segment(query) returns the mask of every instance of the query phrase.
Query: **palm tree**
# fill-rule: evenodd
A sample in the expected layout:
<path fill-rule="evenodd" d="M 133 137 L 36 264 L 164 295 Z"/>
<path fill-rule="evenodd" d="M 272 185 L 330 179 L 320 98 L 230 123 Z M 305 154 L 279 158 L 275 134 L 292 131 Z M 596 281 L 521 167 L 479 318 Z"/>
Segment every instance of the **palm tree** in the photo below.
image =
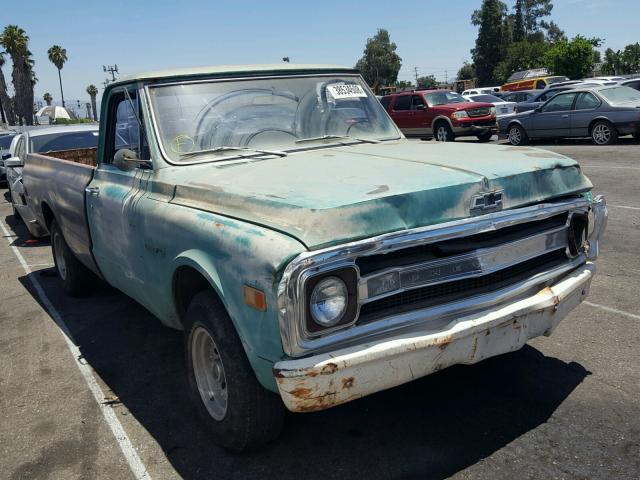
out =
<path fill-rule="evenodd" d="M 67 57 L 66 49 L 65 49 L 58 45 L 54 45 L 48 49 L 48 57 L 51 62 L 55 65 L 58 70 L 62 102 L 63 108 L 65 105 L 61 77 L 61 70 L 68 58 Z"/>
<path fill-rule="evenodd" d="M 8 94 L 6 82 L 2 68 L 5 64 L 5 60 L 4 55 L 0 52 L 0 111 L 2 122 L 10 125 L 15 124 L 15 117 L 11 100 Z"/>
<path fill-rule="evenodd" d="M 96 122 L 97 120 L 96 98 L 96 97 L 98 93 L 98 88 L 94 85 L 92 84 L 87 87 L 86 91 L 89 95 L 91 100 L 91 104 L 93 112 L 93 118 Z"/>
<path fill-rule="evenodd" d="M 49 92 L 46 92 L 43 96 L 44 101 L 46 102 L 47 106 L 51 106 L 51 105 L 53 98 Z"/>
<path fill-rule="evenodd" d="M 18 118 L 20 124 L 33 125 L 33 103 L 34 97 L 33 92 L 34 80 L 35 76 L 33 72 L 33 62 L 28 46 L 29 38 L 24 30 L 16 25 L 7 25 L 0 35 L 0 44 L 11 57 L 13 65 L 12 75 L 12 79 L 15 91 L 15 112 Z"/>

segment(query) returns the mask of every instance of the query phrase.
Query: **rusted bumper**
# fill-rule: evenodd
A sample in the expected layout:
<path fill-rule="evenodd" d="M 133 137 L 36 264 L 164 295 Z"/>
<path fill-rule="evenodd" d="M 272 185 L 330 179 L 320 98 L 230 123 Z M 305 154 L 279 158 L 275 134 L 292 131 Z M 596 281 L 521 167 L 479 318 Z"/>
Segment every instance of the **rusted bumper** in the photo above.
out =
<path fill-rule="evenodd" d="M 564 277 L 553 286 L 544 288 L 532 296 L 485 311 L 457 319 L 445 329 L 436 333 L 404 335 L 300 359 L 282 361 L 274 364 L 274 375 L 282 398 L 288 409 L 294 412 L 304 412 L 321 410 L 408 382 L 455 364 L 473 364 L 490 357 L 520 349 L 530 339 L 543 335 L 549 335 L 563 318 L 584 299 L 588 292 L 595 267 L 593 263 L 587 263 Z"/>

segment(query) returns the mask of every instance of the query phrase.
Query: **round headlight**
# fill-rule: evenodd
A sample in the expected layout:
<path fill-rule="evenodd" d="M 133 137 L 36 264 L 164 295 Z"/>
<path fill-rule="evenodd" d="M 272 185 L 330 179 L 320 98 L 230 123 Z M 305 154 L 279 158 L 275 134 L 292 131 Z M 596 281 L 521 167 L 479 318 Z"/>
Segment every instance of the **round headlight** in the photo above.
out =
<path fill-rule="evenodd" d="M 336 325 L 342 318 L 346 312 L 348 301 L 348 292 L 345 284 L 339 277 L 327 277 L 319 282 L 312 291 L 310 299 L 310 311 L 314 321 L 319 325 L 323 327 L 330 327 Z"/>

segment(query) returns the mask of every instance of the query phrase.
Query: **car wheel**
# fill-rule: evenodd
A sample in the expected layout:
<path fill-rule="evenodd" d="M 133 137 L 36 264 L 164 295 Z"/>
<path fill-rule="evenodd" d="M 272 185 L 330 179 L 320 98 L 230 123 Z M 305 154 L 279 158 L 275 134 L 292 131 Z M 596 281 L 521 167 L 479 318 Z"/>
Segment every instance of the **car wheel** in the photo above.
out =
<path fill-rule="evenodd" d="M 56 270 L 63 283 L 63 288 L 66 294 L 73 297 L 80 296 L 87 293 L 95 278 L 92 272 L 79 261 L 71 251 L 68 246 L 60 228 L 54 219 L 50 227 L 52 253 Z"/>
<path fill-rule="evenodd" d="M 509 141 L 512 145 L 517 146 L 527 145 L 529 142 L 529 138 L 524 128 L 518 124 L 514 124 L 509 127 L 508 132 L 508 137 Z"/>
<path fill-rule="evenodd" d="M 436 125 L 434 138 L 438 141 L 447 142 L 455 140 L 454 134 L 450 126 L 446 122 L 441 122 Z"/>
<path fill-rule="evenodd" d="M 186 312 L 184 336 L 190 395 L 195 405 L 198 415 L 217 444 L 232 451 L 241 452 L 264 444 L 276 438 L 280 433 L 284 418 L 284 405 L 277 395 L 264 389 L 257 380 L 233 325 L 224 307 L 212 291 L 204 291 L 195 295 Z"/>
<path fill-rule="evenodd" d="M 478 140 L 483 143 L 486 142 L 490 141 L 493 136 L 493 133 L 490 131 L 486 132 L 485 132 L 479 135 L 477 135 Z"/>
<path fill-rule="evenodd" d="M 618 134 L 614 126 L 610 122 L 606 121 L 598 121 L 592 126 L 591 133 L 591 137 L 594 144 L 599 145 L 609 145 L 613 144 L 617 142 Z"/>

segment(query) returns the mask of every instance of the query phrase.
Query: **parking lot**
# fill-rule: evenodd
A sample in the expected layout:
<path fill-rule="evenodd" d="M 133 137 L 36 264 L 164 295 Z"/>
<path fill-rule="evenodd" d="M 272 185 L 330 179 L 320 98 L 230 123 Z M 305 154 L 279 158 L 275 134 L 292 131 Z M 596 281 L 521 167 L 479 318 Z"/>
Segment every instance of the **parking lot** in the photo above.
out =
<path fill-rule="evenodd" d="M 538 146 L 576 158 L 595 186 L 595 193 L 605 194 L 610 207 L 608 229 L 589 298 L 563 322 L 550 338 L 537 339 L 519 351 L 471 366 L 456 366 L 410 384 L 319 413 L 288 415 L 280 440 L 262 451 L 236 456 L 215 447 L 200 427 L 188 399 L 181 333 L 162 326 L 152 315 L 115 289 L 102 285 L 89 297 L 78 299 L 65 298 L 54 272 L 48 241 L 31 239 L 23 225 L 13 217 L 5 188 L 0 193 L 0 231 L 5 239 L 0 244 L 0 471 L 5 479 L 63 478 L 276 478 L 280 479 L 361 478 L 457 478 L 631 479 L 640 477 L 640 255 L 640 144 L 624 137 L 617 146 L 595 147 L 586 139 Z"/>

